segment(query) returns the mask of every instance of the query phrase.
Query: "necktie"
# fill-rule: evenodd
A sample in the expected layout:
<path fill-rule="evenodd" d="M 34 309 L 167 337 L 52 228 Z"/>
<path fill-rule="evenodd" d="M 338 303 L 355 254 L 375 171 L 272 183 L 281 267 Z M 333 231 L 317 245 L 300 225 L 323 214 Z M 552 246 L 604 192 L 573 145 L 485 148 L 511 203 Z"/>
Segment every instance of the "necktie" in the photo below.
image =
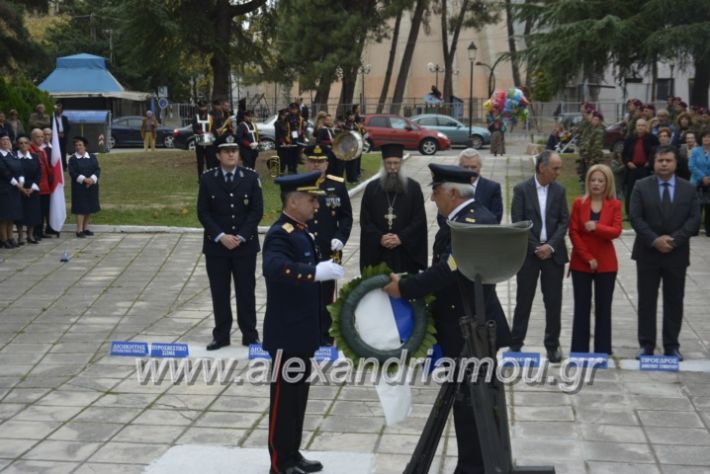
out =
<path fill-rule="evenodd" d="M 669 186 L 669 182 L 662 182 L 663 189 L 662 202 L 661 206 L 662 208 L 662 213 L 666 216 L 670 215 L 672 205 L 671 200 Z"/>
<path fill-rule="evenodd" d="M 228 184 L 232 184 L 233 182 L 233 174 L 230 172 L 229 172 L 226 174 L 227 178 L 227 182 Z"/>

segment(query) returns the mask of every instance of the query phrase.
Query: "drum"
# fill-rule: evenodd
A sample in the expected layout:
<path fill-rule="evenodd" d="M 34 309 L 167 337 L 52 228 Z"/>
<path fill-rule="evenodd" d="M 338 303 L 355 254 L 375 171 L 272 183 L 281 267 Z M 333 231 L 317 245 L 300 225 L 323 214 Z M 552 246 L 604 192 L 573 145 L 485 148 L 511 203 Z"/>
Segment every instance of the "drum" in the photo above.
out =
<path fill-rule="evenodd" d="M 208 132 L 204 133 L 196 136 L 196 144 L 199 146 L 205 147 L 213 145 L 215 141 L 215 137 L 212 133 Z"/>

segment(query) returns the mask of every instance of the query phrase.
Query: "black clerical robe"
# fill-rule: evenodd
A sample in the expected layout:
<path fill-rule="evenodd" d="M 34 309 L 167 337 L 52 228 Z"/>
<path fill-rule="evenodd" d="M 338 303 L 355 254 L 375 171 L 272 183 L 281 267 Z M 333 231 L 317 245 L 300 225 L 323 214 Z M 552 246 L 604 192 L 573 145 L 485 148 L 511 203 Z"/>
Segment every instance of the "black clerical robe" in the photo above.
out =
<path fill-rule="evenodd" d="M 427 267 L 427 233 L 426 216 L 422 191 L 418 182 L 408 178 L 405 194 L 384 193 L 379 180 L 372 181 L 365 189 L 361 204 L 360 221 L 361 226 L 360 245 L 360 267 L 361 271 L 367 266 L 373 266 L 385 262 L 395 272 L 415 273 Z M 393 249 L 387 249 L 380 244 L 382 236 L 388 233 L 397 234 L 403 244 Z M 393 210 L 391 217 L 389 209 L 391 203 Z"/>

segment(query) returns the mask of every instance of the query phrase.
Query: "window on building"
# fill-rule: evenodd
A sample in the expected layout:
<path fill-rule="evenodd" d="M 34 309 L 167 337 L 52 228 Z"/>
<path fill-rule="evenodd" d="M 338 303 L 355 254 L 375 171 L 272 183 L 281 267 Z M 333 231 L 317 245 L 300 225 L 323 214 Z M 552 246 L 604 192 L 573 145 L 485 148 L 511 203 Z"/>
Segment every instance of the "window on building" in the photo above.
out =
<path fill-rule="evenodd" d="M 665 100 L 672 95 L 672 82 L 673 82 L 672 78 L 659 78 L 656 82 L 656 100 Z"/>

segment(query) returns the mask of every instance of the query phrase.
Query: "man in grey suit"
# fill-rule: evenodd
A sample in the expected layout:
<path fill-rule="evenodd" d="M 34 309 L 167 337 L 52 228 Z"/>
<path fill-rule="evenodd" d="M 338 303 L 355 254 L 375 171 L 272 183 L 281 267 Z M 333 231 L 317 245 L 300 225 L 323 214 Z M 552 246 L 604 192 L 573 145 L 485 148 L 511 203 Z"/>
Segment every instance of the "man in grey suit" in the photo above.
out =
<path fill-rule="evenodd" d="M 556 180 L 561 172 L 562 162 L 560 155 L 547 149 L 536 157 L 536 174 L 532 177 L 514 187 L 511 211 L 512 222 L 531 220 L 533 225 L 528 238 L 528 250 L 525 262 L 517 275 L 516 307 L 514 312 L 511 351 L 519 351 L 524 343 L 538 279 L 540 279 L 546 314 L 546 322 L 544 344 L 547 351 L 547 357 L 550 362 L 560 362 L 562 357 L 559 345 L 559 338 L 561 327 L 562 286 L 565 263 L 569 260 L 564 240 L 567 230 L 569 216 L 565 190 Z"/>
<path fill-rule="evenodd" d="M 636 233 L 632 254 L 637 267 L 638 313 L 638 339 L 641 348 L 637 356 L 653 355 L 656 342 L 656 314 L 659 285 L 663 279 L 663 342 L 665 355 L 674 356 L 683 361 L 678 341 L 683 315 L 683 303 L 686 273 L 689 262 L 689 239 L 697 230 L 700 224 L 700 210 L 695 187 L 687 181 L 676 176 L 677 158 L 675 148 L 671 146 L 660 146 L 656 152 L 653 167 L 655 174 L 637 181 L 631 194 L 630 211 L 630 221 Z"/>

